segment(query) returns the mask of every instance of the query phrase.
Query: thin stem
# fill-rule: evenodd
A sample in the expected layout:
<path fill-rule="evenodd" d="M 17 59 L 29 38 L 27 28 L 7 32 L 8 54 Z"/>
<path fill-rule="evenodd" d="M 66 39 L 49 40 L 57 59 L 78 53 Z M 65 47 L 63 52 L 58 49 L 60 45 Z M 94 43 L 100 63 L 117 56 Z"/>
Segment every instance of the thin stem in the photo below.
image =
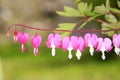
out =
<path fill-rule="evenodd" d="M 108 23 L 100 19 L 95 18 L 94 20 L 98 22 L 108 24 L 111 29 L 115 29 L 113 28 L 116 27 L 116 28 L 120 26 L 113 25 Z M 113 27 L 111 26 L 115 26 Z"/>
<path fill-rule="evenodd" d="M 13 24 L 9 26 L 8 27 L 9 30 L 10 28 L 15 26 L 18 27 L 29 28 L 30 29 L 44 31 L 50 31 L 63 32 L 77 32 L 82 33 L 85 32 L 83 33 L 90 32 L 103 32 L 116 31 L 120 30 L 120 28 L 116 29 L 106 30 L 96 30 L 92 29 L 82 30 L 61 30 L 48 28 L 35 28 L 31 26 L 27 26 L 22 24 Z M 98 19 L 97 20 L 98 22 Z M 100 20 L 99 19 L 99 21 L 100 21 Z"/>

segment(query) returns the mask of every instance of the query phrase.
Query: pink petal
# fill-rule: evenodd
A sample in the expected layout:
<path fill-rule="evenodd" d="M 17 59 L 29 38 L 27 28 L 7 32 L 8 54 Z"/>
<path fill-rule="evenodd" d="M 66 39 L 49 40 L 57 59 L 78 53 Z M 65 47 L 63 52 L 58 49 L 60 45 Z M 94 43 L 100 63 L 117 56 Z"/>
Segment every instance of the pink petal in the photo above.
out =
<path fill-rule="evenodd" d="M 54 36 L 54 34 L 50 33 L 52 34 L 49 34 L 46 42 L 46 45 L 49 49 L 50 48 L 52 40 Z"/>
<path fill-rule="evenodd" d="M 90 33 L 86 33 L 84 37 L 85 42 L 85 46 L 88 47 L 89 43 L 89 42 L 91 35 Z"/>
<path fill-rule="evenodd" d="M 114 34 L 113 37 L 113 45 L 116 47 L 120 48 L 120 34 Z"/>
<path fill-rule="evenodd" d="M 26 43 L 26 42 L 28 39 L 28 33 L 24 32 L 24 33 L 19 32 L 18 35 L 18 41 L 22 44 Z"/>
<path fill-rule="evenodd" d="M 101 51 L 102 46 L 103 42 L 103 38 L 98 38 L 98 43 L 96 51 L 97 49 L 97 51 Z"/>
<path fill-rule="evenodd" d="M 48 48 L 50 48 L 50 44 L 48 41 L 46 42 L 45 43 Z"/>
<path fill-rule="evenodd" d="M 92 34 L 91 37 L 90 42 L 91 40 L 91 43 L 95 49 L 97 46 L 98 38 L 96 34 Z"/>
<path fill-rule="evenodd" d="M 17 29 L 14 29 L 14 35 L 17 35 L 18 33 Z"/>
<path fill-rule="evenodd" d="M 32 44 L 35 48 L 38 48 L 41 43 L 41 37 L 39 35 L 35 36 L 37 35 L 33 36 L 32 36 L 31 40 Z"/>
<path fill-rule="evenodd" d="M 62 41 L 62 47 L 60 47 L 64 50 L 67 50 L 68 46 L 69 48 L 70 41 L 69 37 L 64 37 Z"/>
<path fill-rule="evenodd" d="M 81 37 L 79 37 L 78 41 L 77 45 L 78 43 L 78 47 L 80 51 L 83 51 L 85 46 L 84 41 L 85 40 Z"/>
<path fill-rule="evenodd" d="M 57 49 L 58 48 L 61 46 L 61 38 L 60 34 L 55 34 L 53 40 L 54 43 Z"/>
<path fill-rule="evenodd" d="M 72 36 L 70 37 L 71 43 L 71 45 L 74 50 L 77 50 L 78 48 L 78 43 L 77 45 L 78 41 L 78 37 L 74 36 Z"/>
<path fill-rule="evenodd" d="M 48 40 L 47 38 L 48 43 L 51 43 L 52 38 L 53 40 L 54 34 L 52 33 L 48 35 Z"/>
<path fill-rule="evenodd" d="M 104 44 L 107 52 L 109 52 L 112 48 L 112 42 L 109 38 L 105 38 L 104 40 Z"/>

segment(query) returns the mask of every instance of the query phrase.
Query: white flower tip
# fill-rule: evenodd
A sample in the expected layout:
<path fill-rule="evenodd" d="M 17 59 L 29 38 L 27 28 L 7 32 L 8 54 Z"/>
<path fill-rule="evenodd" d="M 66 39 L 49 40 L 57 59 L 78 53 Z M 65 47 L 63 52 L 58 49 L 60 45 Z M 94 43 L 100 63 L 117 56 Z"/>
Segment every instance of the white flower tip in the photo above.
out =
<path fill-rule="evenodd" d="M 120 48 L 115 47 L 114 52 L 115 50 L 116 55 L 119 55 L 120 51 Z"/>
<path fill-rule="evenodd" d="M 24 52 L 25 51 L 25 47 L 23 43 L 21 46 L 21 51 Z"/>
<path fill-rule="evenodd" d="M 69 54 L 68 57 L 70 59 L 72 59 L 72 54 Z"/>
<path fill-rule="evenodd" d="M 94 48 L 92 47 L 90 47 L 90 55 L 93 56 L 94 52 Z"/>
<path fill-rule="evenodd" d="M 17 36 L 14 36 L 14 37 L 13 41 L 14 39 L 14 42 L 15 44 L 18 40 Z"/>
<path fill-rule="evenodd" d="M 54 56 L 55 56 L 56 52 L 55 54 L 55 48 L 52 48 L 52 50 L 51 55 Z"/>
<path fill-rule="evenodd" d="M 38 54 L 38 48 L 34 48 L 34 49 L 33 53 L 34 51 L 34 56 L 37 56 Z"/>
<path fill-rule="evenodd" d="M 105 54 L 106 53 L 102 52 L 102 57 L 101 55 L 102 60 L 105 60 L 106 59 Z"/>
<path fill-rule="evenodd" d="M 53 56 L 55 56 L 55 53 L 50 54 Z"/>
<path fill-rule="evenodd" d="M 102 59 L 105 60 L 107 58 L 104 56 L 102 56 Z"/>
<path fill-rule="evenodd" d="M 72 54 L 70 50 L 69 53 L 68 58 L 71 59 L 72 59 Z"/>
<path fill-rule="evenodd" d="M 77 50 L 76 55 L 77 59 L 80 60 L 82 54 L 81 51 Z"/>

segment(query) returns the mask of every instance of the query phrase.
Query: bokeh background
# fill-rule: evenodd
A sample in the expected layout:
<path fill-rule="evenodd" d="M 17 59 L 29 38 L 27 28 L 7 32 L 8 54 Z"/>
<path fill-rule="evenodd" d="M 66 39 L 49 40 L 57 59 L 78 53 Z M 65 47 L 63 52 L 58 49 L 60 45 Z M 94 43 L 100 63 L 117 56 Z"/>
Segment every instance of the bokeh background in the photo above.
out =
<path fill-rule="evenodd" d="M 77 60 L 75 56 L 75 52 L 73 50 L 73 59 L 69 60 L 67 56 L 68 55 L 67 51 L 62 51 L 61 49 L 57 49 L 55 58 L 51 56 L 51 50 L 49 49 L 45 46 L 45 42 L 47 38 L 47 35 L 51 32 L 44 32 L 40 31 L 38 32 L 42 37 L 42 43 L 40 47 L 39 48 L 39 55 L 35 57 L 33 54 L 33 47 L 31 46 L 30 39 L 29 40 L 25 46 L 26 46 L 26 50 L 23 54 L 20 50 L 20 44 L 18 43 L 14 44 L 13 39 L 13 34 L 12 36 L 13 29 L 11 29 L 11 35 L 10 39 L 6 39 L 6 32 L 7 26 L 11 24 L 18 23 L 40 28 L 56 28 L 58 23 L 67 22 L 74 22 L 79 19 L 77 19 L 60 17 L 54 12 L 57 10 L 63 10 L 63 6 L 70 6 L 75 7 L 75 6 L 72 1 L 73 0 L 0 0 L 0 59 L 1 63 L 0 64 L 0 69 L 1 67 L 0 74 L 0 80 L 120 80 L 120 57 L 116 56 L 113 50 L 111 53 L 106 53 L 107 60 L 103 61 L 101 59 L 101 53 L 95 53 L 93 57 L 90 56 L 89 51 L 88 49 L 85 49 L 81 58 L 81 60 Z M 105 0 L 83 0 L 85 1 L 94 3 L 94 5 L 97 5 L 105 2 Z M 35 35 L 36 31 L 28 29 L 25 30 L 31 35 L 29 36 Z M 101 24 L 97 24 L 94 22 L 90 23 L 92 24 L 87 25 L 87 27 L 92 26 L 92 28 L 96 28 L 96 26 Z M 112 5 L 116 7 L 116 0 L 110 0 Z M 21 30 L 20 27 L 19 30 Z"/>

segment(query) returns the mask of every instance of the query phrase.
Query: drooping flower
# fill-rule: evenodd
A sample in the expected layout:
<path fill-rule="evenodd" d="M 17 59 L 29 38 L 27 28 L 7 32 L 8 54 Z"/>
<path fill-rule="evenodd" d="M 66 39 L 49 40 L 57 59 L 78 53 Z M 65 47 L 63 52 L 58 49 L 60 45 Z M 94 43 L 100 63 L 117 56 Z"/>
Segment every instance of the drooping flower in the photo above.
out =
<path fill-rule="evenodd" d="M 27 42 L 28 38 L 28 33 L 24 32 L 19 32 L 18 35 L 18 41 L 20 42 L 21 46 L 21 51 L 24 52 L 25 50 L 25 46 L 23 45 Z"/>
<path fill-rule="evenodd" d="M 52 48 L 51 54 L 53 55 L 51 56 L 55 56 L 56 52 L 55 54 L 55 48 L 60 48 L 61 44 L 61 36 L 59 34 L 55 34 L 51 33 L 51 35 L 50 33 L 46 42 L 46 44 L 48 48 Z"/>
<path fill-rule="evenodd" d="M 83 51 L 85 46 L 84 43 L 84 39 L 81 37 L 78 38 L 78 43 L 75 45 L 79 45 L 78 46 L 76 54 L 77 59 L 80 60 L 80 59 L 82 55 L 81 51 Z"/>
<path fill-rule="evenodd" d="M 38 48 L 41 43 L 41 37 L 38 35 L 34 35 L 36 36 L 32 36 L 31 41 L 32 44 L 34 48 L 34 55 L 37 56 L 38 52 Z"/>
<path fill-rule="evenodd" d="M 112 41 L 113 39 L 113 46 L 115 47 L 114 50 L 117 55 L 119 55 L 120 53 L 120 34 L 114 34 L 113 37 Z"/>
<path fill-rule="evenodd" d="M 105 39 L 101 38 L 98 38 L 98 45 L 96 49 L 97 51 L 101 51 L 102 53 L 101 59 L 102 58 L 104 61 L 106 57 L 105 56 L 105 51 L 108 52 L 112 49 L 112 41 L 108 38 L 103 38 Z"/>
<path fill-rule="evenodd" d="M 79 52 L 78 47 L 78 37 L 74 36 L 68 37 L 69 36 L 65 37 L 64 37 L 62 41 L 62 46 L 60 47 L 64 50 L 68 50 L 69 53 L 68 56 L 69 59 L 72 59 L 72 52 L 71 54 L 72 50 L 78 50 Z M 77 56 L 82 56 L 78 54 L 80 54 L 81 53 L 77 52 Z"/>
<path fill-rule="evenodd" d="M 89 51 L 91 56 L 93 56 L 94 52 L 94 48 L 96 48 L 97 47 L 98 39 L 97 35 L 95 34 L 86 33 L 84 37 L 85 42 L 85 46 L 88 47 L 90 47 Z"/>
<path fill-rule="evenodd" d="M 14 37 L 13 38 L 15 44 L 18 40 L 18 33 L 17 29 L 14 29 Z"/>

